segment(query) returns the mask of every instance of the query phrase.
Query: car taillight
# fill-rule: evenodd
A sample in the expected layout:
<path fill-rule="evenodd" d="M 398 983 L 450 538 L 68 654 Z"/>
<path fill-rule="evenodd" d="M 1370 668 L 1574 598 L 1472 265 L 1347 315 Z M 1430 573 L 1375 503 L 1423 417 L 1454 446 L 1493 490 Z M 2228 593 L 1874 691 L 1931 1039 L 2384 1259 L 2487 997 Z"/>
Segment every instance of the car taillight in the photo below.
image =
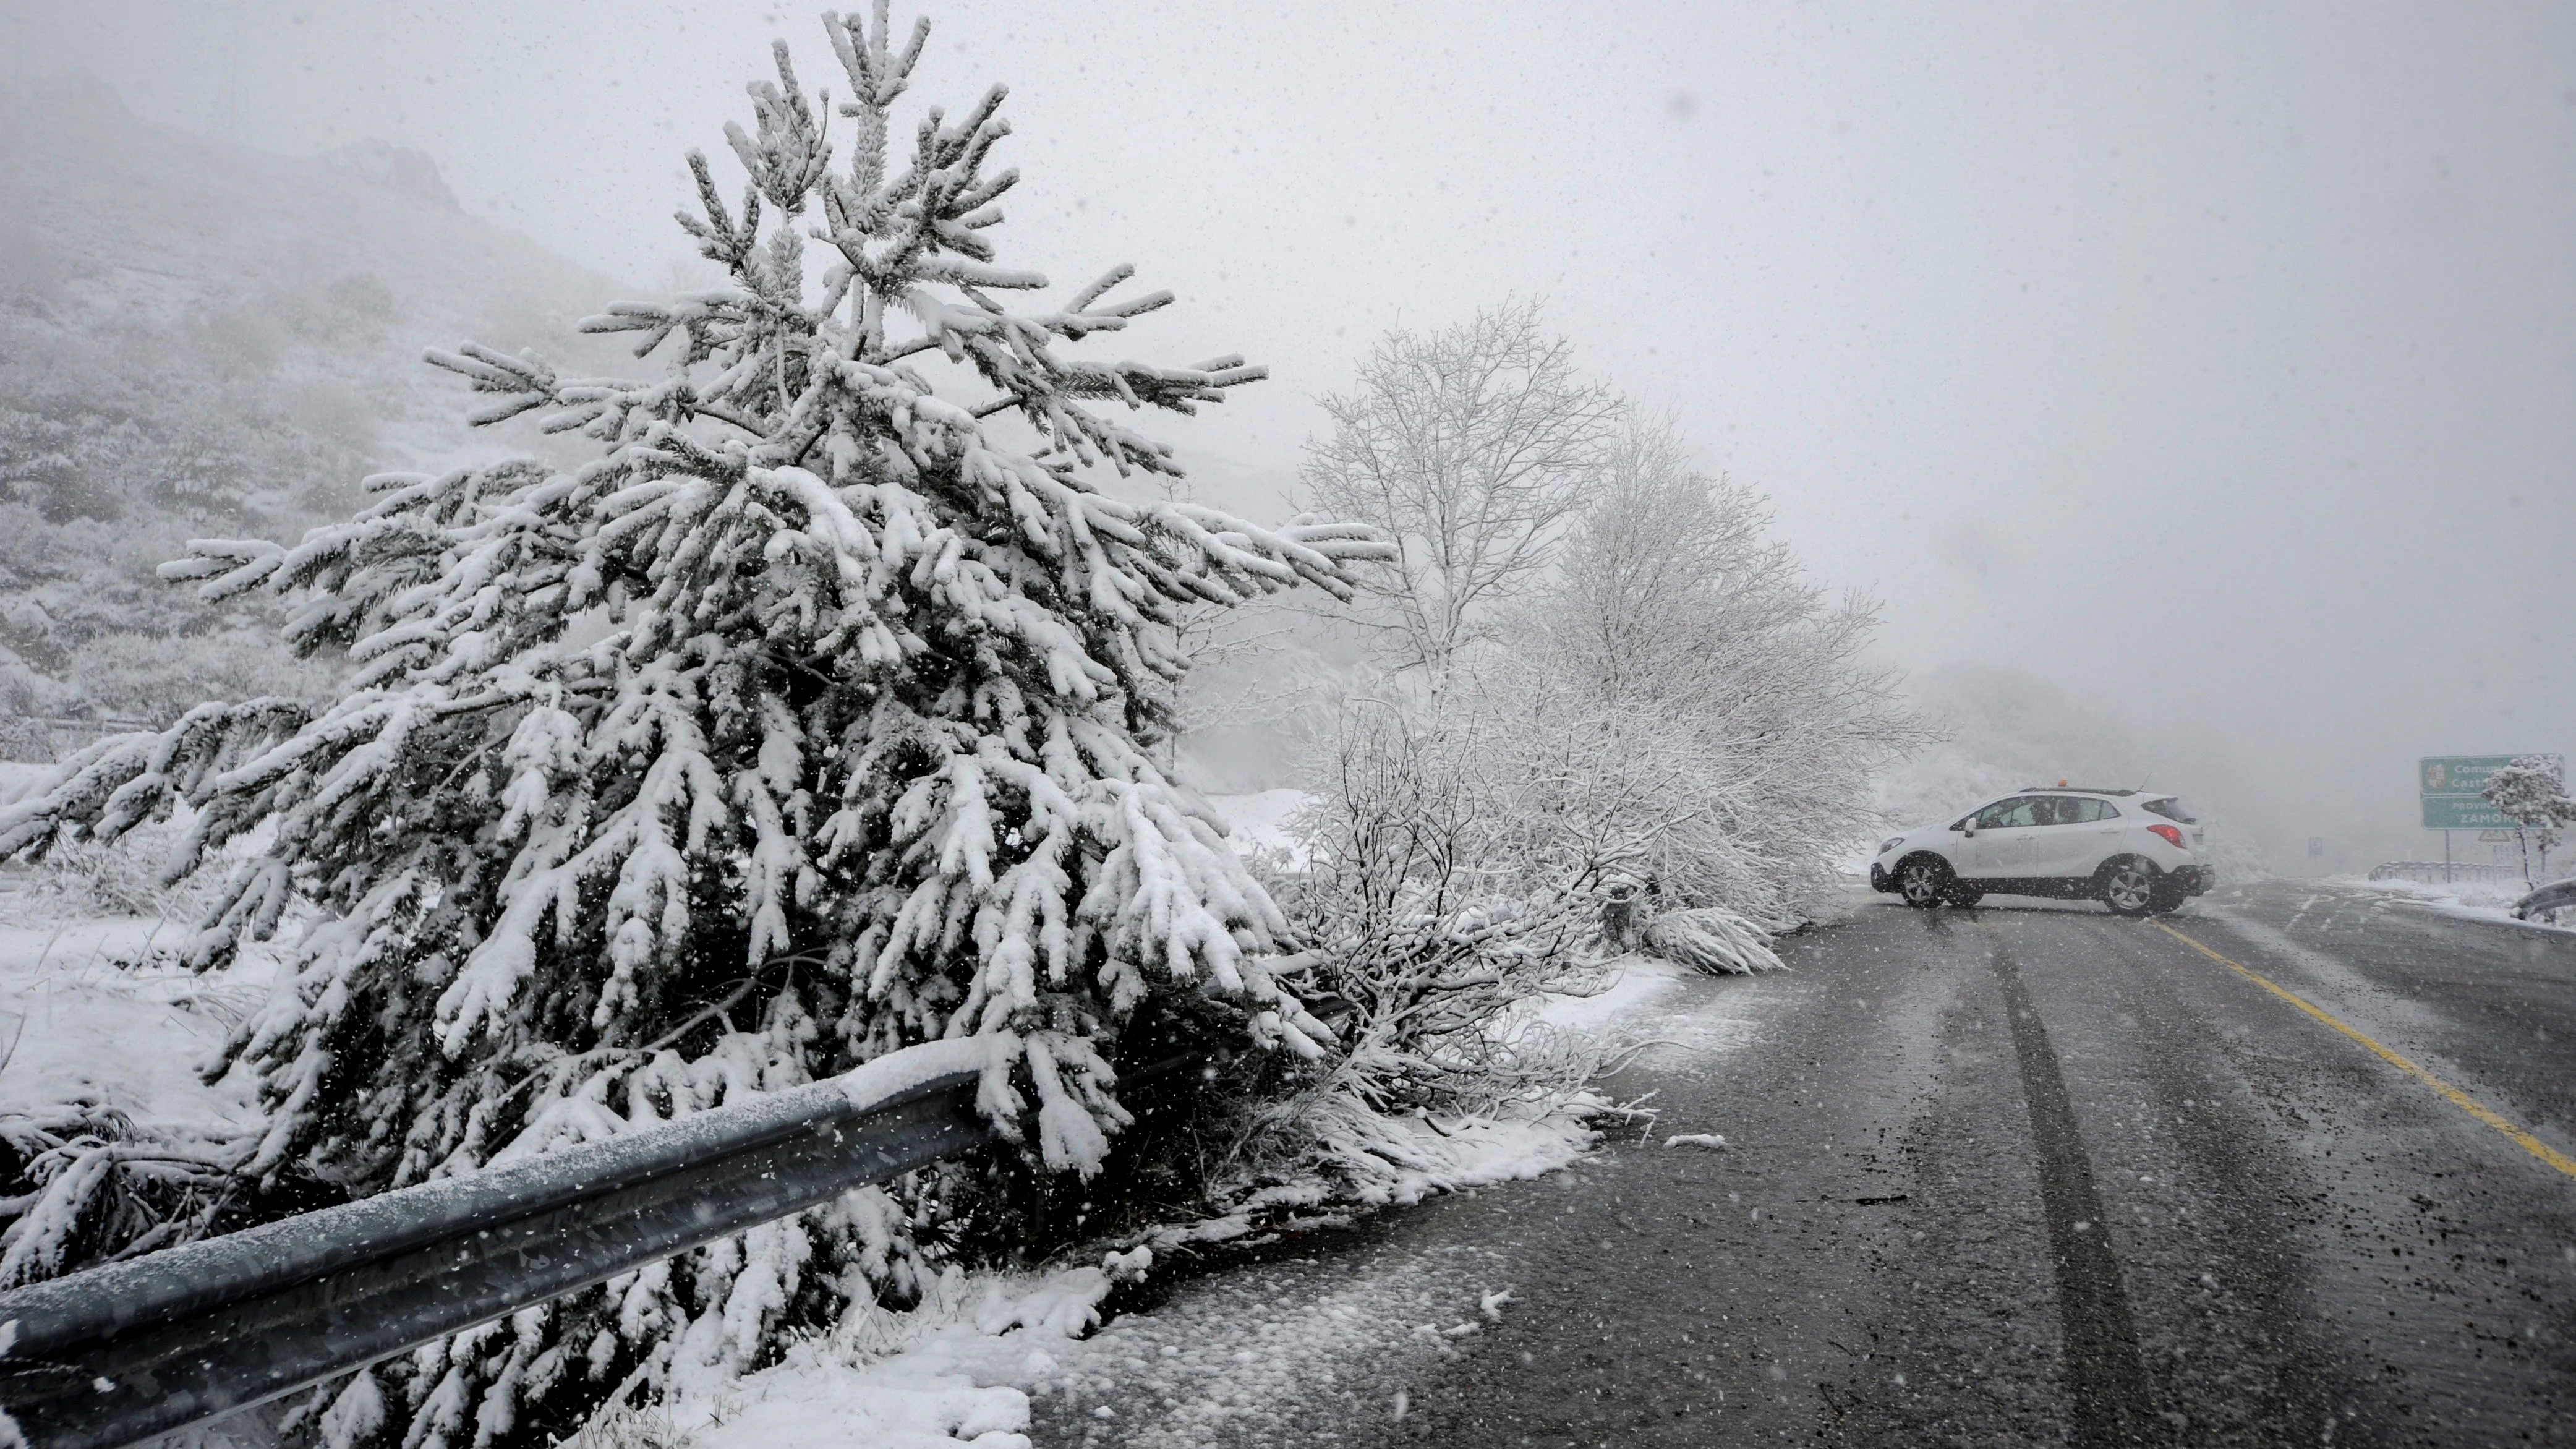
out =
<path fill-rule="evenodd" d="M 2146 827 L 2150 832 L 2158 836 L 2177 848 L 2181 848 L 2184 844 L 2181 830 L 2175 826 L 2167 824 L 2153 824 Z"/>

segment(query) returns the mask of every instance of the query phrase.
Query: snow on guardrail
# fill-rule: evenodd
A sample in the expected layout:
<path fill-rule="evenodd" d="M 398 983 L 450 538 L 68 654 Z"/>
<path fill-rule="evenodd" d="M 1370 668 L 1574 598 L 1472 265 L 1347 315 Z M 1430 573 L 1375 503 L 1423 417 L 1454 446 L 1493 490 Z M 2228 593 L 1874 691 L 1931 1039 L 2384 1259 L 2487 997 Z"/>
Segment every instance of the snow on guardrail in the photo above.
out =
<path fill-rule="evenodd" d="M 2515 918 L 2525 920 L 2564 909 L 2576 908 L 2576 877 L 2543 885 L 2519 899 L 2511 910 Z"/>
<path fill-rule="evenodd" d="M 911 1047 L 834 1078 L 663 1125 L 92 1269 L 0 1294 L 0 1403 L 32 1449 L 113 1449 L 274 1399 L 364 1365 L 930 1163 L 991 1140 L 977 1097 L 1009 1060 L 992 1037 Z"/>
<path fill-rule="evenodd" d="M 2397 861 L 2374 866 L 2368 873 L 2368 879 L 2375 881 L 2409 880 L 2424 884 L 2438 884 L 2464 882 L 2493 883 L 2517 879 L 2521 874 L 2520 866 L 2485 862 Z"/>

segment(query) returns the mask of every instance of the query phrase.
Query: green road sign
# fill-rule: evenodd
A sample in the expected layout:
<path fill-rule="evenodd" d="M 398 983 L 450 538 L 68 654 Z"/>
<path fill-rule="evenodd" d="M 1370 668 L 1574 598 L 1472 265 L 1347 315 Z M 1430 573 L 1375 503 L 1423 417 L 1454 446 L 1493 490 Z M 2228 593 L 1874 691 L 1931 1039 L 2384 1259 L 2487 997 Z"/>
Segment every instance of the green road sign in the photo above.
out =
<path fill-rule="evenodd" d="M 2419 763 L 2419 794 L 2426 797 L 2445 796 L 2478 796 L 2491 776 L 2511 762 L 2514 756 L 2425 757 Z"/>
<path fill-rule="evenodd" d="M 2511 830 L 2517 823 L 2477 796 L 2427 796 L 2421 797 L 2423 828 L 2447 830 Z"/>
<path fill-rule="evenodd" d="M 2447 830 L 2512 830 L 2520 824 L 2488 804 L 2480 794 L 2491 776 L 2517 758 L 2513 755 L 2452 757 L 2425 757 L 2419 761 L 2419 789 L 2423 828 Z M 2542 756 L 2554 761 L 2556 756 Z"/>

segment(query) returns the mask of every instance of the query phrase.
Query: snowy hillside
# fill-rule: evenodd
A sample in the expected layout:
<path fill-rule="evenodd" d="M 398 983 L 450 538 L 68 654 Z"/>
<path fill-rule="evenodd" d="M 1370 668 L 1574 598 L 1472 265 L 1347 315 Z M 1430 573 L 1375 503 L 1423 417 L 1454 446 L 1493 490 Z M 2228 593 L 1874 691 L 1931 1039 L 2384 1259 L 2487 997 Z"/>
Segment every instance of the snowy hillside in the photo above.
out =
<path fill-rule="evenodd" d="M 1945 736 L 1886 774 L 1878 783 L 1878 804 L 1892 825 L 1907 826 L 1939 819 L 2018 788 L 2061 781 L 2104 788 L 2151 788 L 2182 793 L 2210 823 L 2222 868 L 2237 878 L 2263 869 L 2247 789 L 2235 770 L 2194 739 L 2176 739 L 2143 732 L 2063 686 L 2020 670 L 1951 663 L 1911 678 L 1908 693 Z"/>
<path fill-rule="evenodd" d="M 293 537 L 306 525 L 351 511 L 365 474 L 493 452 L 496 439 L 468 439 L 460 385 L 420 363 L 423 348 L 471 338 L 511 349 L 542 341 L 576 368 L 614 367 L 618 349 L 573 337 L 577 319 L 637 290 L 584 271 L 511 232 L 461 212 L 431 158 L 370 142 L 315 158 L 288 158 L 205 141 L 136 118 L 102 82 L 77 77 L 0 88 L 0 187 L 34 202 L 0 216 L 0 714 L 161 717 L 208 694 L 317 692 L 327 675 L 288 662 L 259 610 L 211 611 L 151 574 L 195 535 Z"/>
<path fill-rule="evenodd" d="M 195 137 L 137 118 L 104 83 L 83 77 L 0 88 L 0 182 L 12 196 L 44 198 L 45 205 L 12 208 L 0 231 L 0 276 L 15 313 L 86 330 L 109 324 L 191 324 L 226 333 L 293 387 L 337 384 L 366 394 L 368 405 L 400 445 L 427 446 L 463 438 L 455 386 L 419 364 L 422 348 L 472 338 L 511 349 L 543 342 L 560 356 L 577 319 L 639 289 L 578 267 L 510 230 L 463 213 L 447 190 L 433 158 L 372 142 L 313 158 L 283 157 Z"/>

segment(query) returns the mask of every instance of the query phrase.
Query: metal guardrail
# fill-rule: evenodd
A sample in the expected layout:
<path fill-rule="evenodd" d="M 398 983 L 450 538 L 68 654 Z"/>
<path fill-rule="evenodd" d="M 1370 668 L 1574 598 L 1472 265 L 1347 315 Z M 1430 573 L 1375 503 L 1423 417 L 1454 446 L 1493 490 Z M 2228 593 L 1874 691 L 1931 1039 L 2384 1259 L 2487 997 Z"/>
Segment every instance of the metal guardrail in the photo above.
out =
<path fill-rule="evenodd" d="M 2512 914 L 2518 919 L 2529 920 L 2536 914 L 2576 908 L 2576 879 L 2567 879 L 2544 885 L 2522 897 L 2513 908 Z"/>
<path fill-rule="evenodd" d="M 991 1141 L 973 1100 L 979 1071 L 951 1070 L 862 1104 L 843 1080 L 826 1081 L 661 1127 L 378 1196 L 0 1294 L 0 1400 L 34 1449 L 113 1449 L 266 1402 L 424 1344 Z"/>
<path fill-rule="evenodd" d="M 2398 861 L 2374 866 L 2367 875 L 2370 880 L 2406 879 L 2428 884 L 2438 884 L 2453 881 L 2493 882 L 2520 879 L 2522 874 L 2521 866 L 2484 862 Z"/>

